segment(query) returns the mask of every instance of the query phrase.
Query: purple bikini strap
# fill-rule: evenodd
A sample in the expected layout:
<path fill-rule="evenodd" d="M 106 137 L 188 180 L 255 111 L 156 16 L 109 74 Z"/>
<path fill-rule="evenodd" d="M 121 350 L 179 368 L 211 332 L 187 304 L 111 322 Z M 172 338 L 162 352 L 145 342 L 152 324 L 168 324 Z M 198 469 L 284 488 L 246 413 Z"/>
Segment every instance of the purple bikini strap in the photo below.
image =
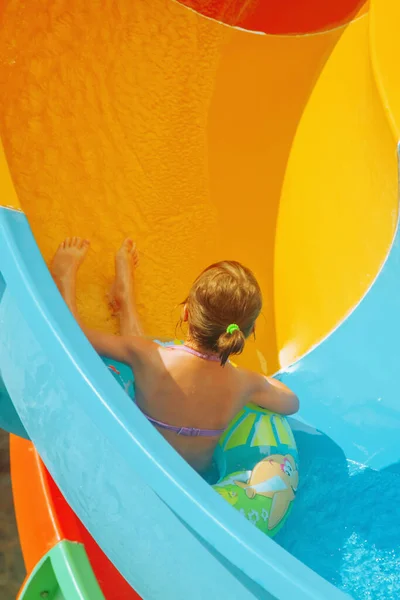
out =
<path fill-rule="evenodd" d="M 182 427 L 170 425 L 158 420 L 151 417 L 142 411 L 145 417 L 153 424 L 159 427 L 178 434 L 179 435 L 194 437 L 210 437 L 219 436 L 223 434 L 226 428 L 217 430 L 213 429 L 201 429 L 189 427 Z"/>
<path fill-rule="evenodd" d="M 188 353 L 203 359 L 205 360 L 216 361 L 220 361 L 219 357 L 215 355 L 210 355 L 201 353 L 188 346 L 181 344 L 178 345 L 176 344 L 172 345 L 166 347 L 169 349 L 182 350 Z"/>

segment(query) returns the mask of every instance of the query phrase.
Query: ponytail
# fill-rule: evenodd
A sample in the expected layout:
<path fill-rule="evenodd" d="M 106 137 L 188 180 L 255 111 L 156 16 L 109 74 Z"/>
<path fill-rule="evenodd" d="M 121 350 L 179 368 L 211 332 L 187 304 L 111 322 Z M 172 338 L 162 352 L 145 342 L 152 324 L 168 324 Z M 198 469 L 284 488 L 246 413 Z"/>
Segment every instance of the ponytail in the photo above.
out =
<path fill-rule="evenodd" d="M 231 354 L 239 354 L 243 351 L 245 343 L 245 337 L 243 333 L 237 325 L 231 324 L 233 325 L 228 326 L 227 330 L 222 333 L 219 337 L 216 344 L 219 357 L 221 361 L 221 366 L 224 366 L 228 360 Z"/>
<path fill-rule="evenodd" d="M 212 352 L 218 354 L 222 367 L 226 364 L 231 354 L 241 354 L 244 348 L 245 341 L 254 330 L 254 325 L 262 307 L 262 296 L 260 287 L 253 273 L 247 268 L 236 261 L 224 261 L 214 264 L 203 271 L 194 282 L 184 303 L 186 307 L 186 319 L 188 323 L 188 337 L 196 346 L 206 353 Z"/>

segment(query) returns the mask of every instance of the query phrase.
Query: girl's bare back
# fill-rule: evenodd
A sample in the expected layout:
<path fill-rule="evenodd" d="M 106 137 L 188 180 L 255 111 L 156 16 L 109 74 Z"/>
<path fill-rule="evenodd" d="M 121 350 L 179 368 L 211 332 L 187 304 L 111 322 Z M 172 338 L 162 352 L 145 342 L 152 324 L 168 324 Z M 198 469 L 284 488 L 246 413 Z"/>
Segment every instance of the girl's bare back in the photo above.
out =
<path fill-rule="evenodd" d="M 136 390 L 136 400 L 139 407 L 145 414 L 164 423 L 178 427 L 196 428 L 206 430 L 224 430 L 245 403 L 243 380 L 241 372 L 229 364 L 222 370 L 218 362 L 209 361 L 186 353 L 178 347 L 170 350 L 144 339 L 136 348 L 132 366 L 135 374 Z M 183 436 L 164 428 L 158 428 L 160 432 L 197 471 L 202 472 L 208 469 L 220 436 Z"/>

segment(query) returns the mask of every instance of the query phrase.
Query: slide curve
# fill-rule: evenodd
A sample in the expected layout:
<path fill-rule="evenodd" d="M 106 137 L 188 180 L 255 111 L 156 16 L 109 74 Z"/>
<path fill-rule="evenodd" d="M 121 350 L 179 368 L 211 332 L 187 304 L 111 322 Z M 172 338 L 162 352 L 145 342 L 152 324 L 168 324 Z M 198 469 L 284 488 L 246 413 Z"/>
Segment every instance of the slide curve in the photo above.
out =
<path fill-rule="evenodd" d="M 398 376 L 398 174 L 400 96 L 396 71 L 400 52 L 396 29 L 400 11 L 395 0 L 329 3 L 317 15 L 310 0 L 301 17 L 289 19 L 270 7 L 275 3 L 241 3 L 128 0 L 82 6 L 77 2 L 31 2 L 28 7 L 12 0 L 0 4 L 0 132 L 4 149 L 0 159 L 0 426 L 32 441 L 47 470 L 51 489 L 59 489 L 71 512 L 122 579 L 144 599 L 206 597 L 301 599 L 364 598 L 367 589 L 378 599 L 397 598 L 400 587 L 396 566 L 400 553 L 398 506 L 400 466 Z M 291 422 L 300 451 L 302 483 L 291 518 L 276 540 L 269 539 L 234 511 L 181 459 L 122 392 L 84 336 L 59 295 L 46 266 L 61 238 L 77 233 L 92 239 L 92 250 L 79 279 L 79 309 L 88 324 L 116 332 L 116 324 L 108 313 L 106 295 L 112 280 L 112 253 L 126 234 L 135 235 L 142 256 L 137 281 L 139 309 L 147 335 L 173 337 L 178 305 L 199 269 L 216 260 L 232 256 L 254 268 L 266 300 L 255 343 L 250 343 L 240 363 L 264 373 L 275 373 L 301 396 L 301 411 Z"/>

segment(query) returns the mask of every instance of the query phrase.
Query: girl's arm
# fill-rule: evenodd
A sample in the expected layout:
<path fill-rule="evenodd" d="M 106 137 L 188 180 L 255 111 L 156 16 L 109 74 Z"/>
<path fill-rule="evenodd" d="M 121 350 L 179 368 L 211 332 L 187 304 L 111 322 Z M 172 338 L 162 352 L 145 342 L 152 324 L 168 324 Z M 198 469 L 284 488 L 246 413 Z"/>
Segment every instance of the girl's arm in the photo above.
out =
<path fill-rule="evenodd" d="M 81 324 L 80 325 L 82 330 L 98 354 L 107 358 L 118 361 L 131 366 L 135 344 L 135 338 L 130 336 L 122 336 L 105 333 L 97 330 L 91 329 Z"/>
<path fill-rule="evenodd" d="M 274 412 L 284 415 L 290 415 L 296 413 L 299 409 L 299 400 L 296 394 L 289 389 L 286 385 L 279 381 L 270 377 L 265 377 L 255 373 L 251 373 L 252 379 L 251 391 L 249 400 L 262 407 Z"/>
<path fill-rule="evenodd" d="M 140 336 L 124 335 L 115 335 L 88 328 L 80 322 L 79 324 L 84 333 L 98 354 L 104 357 L 121 362 L 132 367 L 134 360 L 138 358 L 138 350 L 145 351 L 148 355 L 157 347 L 154 342 Z"/>

